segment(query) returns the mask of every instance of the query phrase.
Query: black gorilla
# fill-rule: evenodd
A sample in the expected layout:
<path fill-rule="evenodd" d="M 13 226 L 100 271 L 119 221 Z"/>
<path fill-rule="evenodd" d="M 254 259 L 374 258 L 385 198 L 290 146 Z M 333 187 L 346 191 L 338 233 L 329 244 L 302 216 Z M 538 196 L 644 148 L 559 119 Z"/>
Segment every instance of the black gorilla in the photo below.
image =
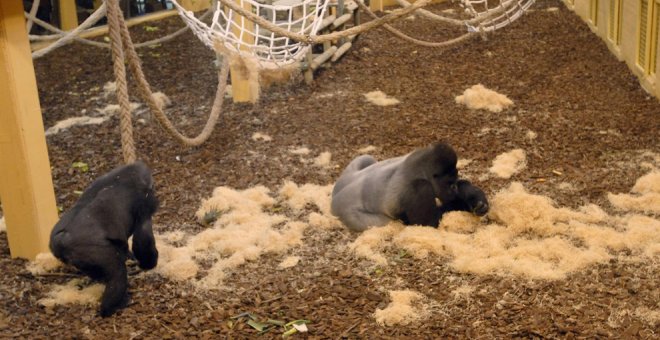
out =
<path fill-rule="evenodd" d="M 95 180 L 85 191 L 73 207 L 63 215 L 52 231 L 50 241 L 50 249 L 58 259 L 77 268 L 94 279 L 103 281 L 106 285 L 101 301 L 100 314 L 105 317 L 110 315 L 127 304 L 127 271 L 125 262 L 130 255 L 128 244 L 129 236 L 133 236 L 132 251 L 140 267 L 147 270 L 156 267 L 158 255 L 153 234 L 151 217 L 157 211 L 158 201 L 153 188 L 153 181 L 150 170 L 143 162 L 138 162 L 117 168 Z"/>
<path fill-rule="evenodd" d="M 443 213 L 453 210 L 464 210 L 483 215 L 488 211 L 488 204 L 484 192 L 467 181 L 458 181 L 458 172 L 456 168 L 457 157 L 455 151 L 446 143 L 437 143 L 429 147 L 419 149 L 407 155 L 378 162 L 370 155 L 359 156 L 351 162 L 343 172 L 333 188 L 331 210 L 352 231 L 362 231 L 372 226 L 382 226 L 394 220 L 400 220 L 407 225 L 421 225 L 437 227 Z"/>
<path fill-rule="evenodd" d="M 439 207 L 440 213 L 440 217 L 445 213 L 451 211 L 466 211 L 478 216 L 483 216 L 489 211 L 489 204 L 485 193 L 479 188 L 466 180 L 459 180 L 457 183 L 457 196 L 455 200 L 447 202 Z"/>

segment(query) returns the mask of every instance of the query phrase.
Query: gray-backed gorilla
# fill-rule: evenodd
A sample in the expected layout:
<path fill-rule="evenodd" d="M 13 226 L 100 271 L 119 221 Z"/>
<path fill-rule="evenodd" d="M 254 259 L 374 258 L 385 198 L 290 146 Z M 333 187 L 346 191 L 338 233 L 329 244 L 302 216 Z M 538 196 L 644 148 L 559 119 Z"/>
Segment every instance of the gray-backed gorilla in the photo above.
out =
<path fill-rule="evenodd" d="M 158 208 L 158 201 L 153 188 L 153 181 L 150 170 L 143 162 L 139 161 L 132 164 L 119 167 L 96 179 L 84 192 L 76 204 L 61 217 L 52 231 L 50 241 L 50 248 L 53 254 L 63 262 L 74 266 L 94 279 L 103 281 L 106 285 L 101 301 L 100 314 L 105 317 L 111 315 L 120 308 L 124 307 L 128 301 L 126 259 L 131 256 L 128 246 L 128 237 L 133 236 L 132 251 L 140 267 L 146 270 L 154 268 L 157 264 L 158 256 L 152 229 L 152 216 Z"/>
<path fill-rule="evenodd" d="M 359 156 L 351 162 L 343 172 L 333 188 L 331 207 L 332 213 L 336 216 L 352 231 L 362 231 L 372 226 L 382 226 L 394 220 L 399 220 L 408 225 L 416 225 L 437 226 L 442 212 L 438 207 L 436 199 L 443 203 L 454 201 L 458 194 L 458 173 L 456 168 L 457 156 L 454 150 L 446 143 L 437 143 L 432 146 L 416 150 L 407 155 L 378 162 L 370 155 Z"/>

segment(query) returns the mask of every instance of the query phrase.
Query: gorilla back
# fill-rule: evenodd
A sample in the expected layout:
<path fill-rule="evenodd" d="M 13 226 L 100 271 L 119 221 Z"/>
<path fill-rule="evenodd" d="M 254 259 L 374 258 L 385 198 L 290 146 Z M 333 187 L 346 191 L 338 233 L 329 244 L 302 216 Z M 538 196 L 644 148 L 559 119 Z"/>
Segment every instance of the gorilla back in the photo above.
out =
<path fill-rule="evenodd" d="M 353 160 L 343 172 L 333 188 L 331 208 L 333 213 L 352 231 L 362 231 L 372 226 L 382 226 L 394 220 L 400 220 L 407 224 L 437 226 L 441 213 L 436 204 L 436 198 L 442 202 L 448 202 L 456 199 L 457 191 L 456 183 L 458 179 L 456 166 L 457 156 L 453 149 L 445 143 L 437 143 L 429 147 L 417 150 L 407 155 L 378 162 L 372 156 L 364 155 Z"/>
<path fill-rule="evenodd" d="M 153 188 L 153 181 L 150 170 L 143 162 L 138 162 L 117 168 L 95 180 L 84 192 L 74 206 L 61 217 L 51 232 L 50 249 L 55 256 L 62 261 L 72 265 L 91 277 L 107 283 L 102 298 L 100 312 L 102 316 L 109 316 L 127 303 L 127 272 L 125 262 L 130 255 L 128 244 L 129 236 L 134 236 L 132 249 L 140 267 L 144 269 L 150 269 L 156 266 L 158 255 L 153 234 L 151 218 L 158 208 L 158 201 Z"/>

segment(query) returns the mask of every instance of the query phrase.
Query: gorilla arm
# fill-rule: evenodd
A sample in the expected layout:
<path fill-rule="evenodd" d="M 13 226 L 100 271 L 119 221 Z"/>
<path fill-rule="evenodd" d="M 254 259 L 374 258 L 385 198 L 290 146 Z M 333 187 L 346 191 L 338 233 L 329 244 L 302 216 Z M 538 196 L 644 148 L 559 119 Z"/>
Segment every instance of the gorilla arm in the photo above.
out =
<path fill-rule="evenodd" d="M 133 253 L 138 262 L 140 268 L 147 270 L 153 268 L 157 265 L 158 255 L 152 228 L 152 222 L 150 217 L 143 224 L 137 227 L 133 235 L 132 246 Z"/>
<path fill-rule="evenodd" d="M 402 194 L 399 202 L 399 206 L 402 211 L 398 217 L 405 225 L 414 225 L 438 227 L 441 212 L 436 205 L 435 196 L 431 185 L 428 181 L 421 179 L 416 179 L 406 188 Z"/>
<path fill-rule="evenodd" d="M 463 211 L 470 212 L 478 216 L 483 216 L 489 211 L 489 204 L 485 193 L 478 187 L 466 180 L 459 180 L 457 184 L 458 190 L 457 196 L 455 200 L 443 204 L 440 208 L 440 215 L 450 211 Z"/>

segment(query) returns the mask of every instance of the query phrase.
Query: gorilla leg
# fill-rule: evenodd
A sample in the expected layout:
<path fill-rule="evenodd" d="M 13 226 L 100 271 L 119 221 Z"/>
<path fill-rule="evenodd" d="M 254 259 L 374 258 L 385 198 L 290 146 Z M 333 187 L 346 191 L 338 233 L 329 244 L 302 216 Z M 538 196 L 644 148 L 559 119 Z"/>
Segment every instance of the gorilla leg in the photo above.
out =
<path fill-rule="evenodd" d="M 111 315 L 120 308 L 124 307 L 128 301 L 127 288 L 128 290 L 127 274 L 127 270 L 124 262 L 119 261 L 117 258 L 111 258 L 106 261 L 104 271 L 106 286 L 102 297 L 100 311 L 101 316 L 106 317 Z"/>
<path fill-rule="evenodd" d="M 142 225 L 137 227 L 133 235 L 132 248 L 133 253 L 141 269 L 153 269 L 157 264 L 158 256 L 158 252 L 155 245 L 155 241 L 152 228 L 152 222 L 149 217 Z"/>
<path fill-rule="evenodd" d="M 339 217 L 342 222 L 352 231 L 361 232 L 373 226 L 384 226 L 393 220 L 392 219 L 382 214 L 376 214 L 363 211 L 359 209 L 351 209 L 346 211 Z"/>
<path fill-rule="evenodd" d="M 384 226 L 393 220 L 389 217 L 380 213 L 373 213 L 369 212 L 360 205 L 356 205 L 355 198 L 350 190 L 347 189 L 334 196 L 332 200 L 332 213 L 337 216 L 352 231 L 360 232 L 365 230 L 372 226 Z"/>
<path fill-rule="evenodd" d="M 125 263 L 127 255 L 125 250 L 117 247 L 109 241 L 104 245 L 90 245 L 74 247 L 67 257 L 68 262 L 94 279 L 100 280 L 106 284 L 104 292 L 102 296 L 100 312 L 101 316 L 105 317 L 111 315 L 118 309 L 126 305 L 128 296 L 127 295 L 128 282 L 127 281 L 127 271 Z"/>
<path fill-rule="evenodd" d="M 333 196 L 339 192 L 345 186 L 352 181 L 352 175 L 357 172 L 377 162 L 373 156 L 369 155 L 361 155 L 351 161 L 341 174 L 335 185 L 333 189 Z"/>
<path fill-rule="evenodd" d="M 369 155 L 362 155 L 355 158 L 355 159 L 350 162 L 342 174 L 346 173 L 350 173 L 361 170 L 372 164 L 373 164 L 377 162 L 375 158 L 373 156 Z"/>

